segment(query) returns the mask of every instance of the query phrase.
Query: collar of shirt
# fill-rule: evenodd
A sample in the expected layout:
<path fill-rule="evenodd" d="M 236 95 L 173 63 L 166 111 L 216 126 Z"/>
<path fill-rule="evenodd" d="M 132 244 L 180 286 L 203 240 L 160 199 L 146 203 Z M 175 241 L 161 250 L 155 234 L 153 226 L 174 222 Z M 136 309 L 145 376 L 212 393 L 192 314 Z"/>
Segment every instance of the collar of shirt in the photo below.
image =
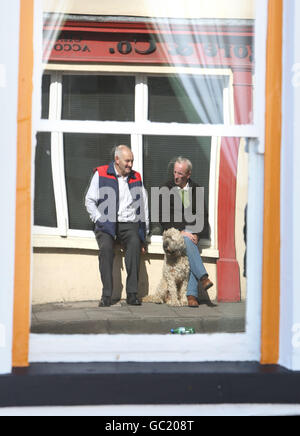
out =
<path fill-rule="evenodd" d="M 190 187 L 189 180 L 184 188 L 179 188 L 181 187 L 177 186 L 179 190 L 188 191 Z"/>
<path fill-rule="evenodd" d="M 120 176 L 117 170 L 115 165 L 114 164 L 114 169 L 117 177 L 118 179 L 122 179 L 122 180 L 126 181 L 128 180 L 128 176 L 125 176 L 125 177 L 121 175 Z"/>

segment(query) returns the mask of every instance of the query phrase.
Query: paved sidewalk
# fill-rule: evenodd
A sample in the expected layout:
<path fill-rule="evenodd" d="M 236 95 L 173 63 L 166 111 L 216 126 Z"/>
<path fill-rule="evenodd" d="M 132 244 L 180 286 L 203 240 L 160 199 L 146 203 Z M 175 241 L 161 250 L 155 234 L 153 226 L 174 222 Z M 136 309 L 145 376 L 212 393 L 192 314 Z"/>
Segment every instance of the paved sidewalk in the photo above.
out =
<path fill-rule="evenodd" d="M 172 328 L 181 327 L 194 327 L 197 333 L 206 333 L 225 332 L 236 333 L 245 331 L 245 303 L 202 303 L 199 308 L 177 308 L 166 305 L 159 305 L 145 302 L 141 307 L 128 306 L 124 300 L 108 308 L 98 308 L 98 301 L 87 301 L 89 302 L 56 303 L 41 305 L 34 305 L 32 309 L 32 333 L 48 334 L 168 334 Z"/>

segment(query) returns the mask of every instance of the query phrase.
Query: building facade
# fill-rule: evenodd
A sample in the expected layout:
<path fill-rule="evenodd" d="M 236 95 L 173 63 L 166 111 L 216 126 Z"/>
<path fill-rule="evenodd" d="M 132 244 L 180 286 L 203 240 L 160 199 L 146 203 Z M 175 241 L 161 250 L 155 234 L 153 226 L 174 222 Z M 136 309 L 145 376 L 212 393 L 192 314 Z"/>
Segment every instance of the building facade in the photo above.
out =
<path fill-rule="evenodd" d="M 101 290 L 97 268 L 97 246 L 84 205 L 84 197 L 93 169 L 111 159 L 109 150 L 118 143 L 125 143 L 131 146 L 136 157 L 135 168 L 142 174 L 150 199 L 152 187 L 161 187 L 167 179 L 168 168 L 172 159 L 183 154 L 194 163 L 193 179 L 205 189 L 205 226 L 201 236 L 201 247 L 206 267 L 216 285 L 210 296 L 212 300 L 236 302 L 246 299 L 246 281 L 244 277 L 245 240 L 244 236 L 245 214 L 248 192 L 248 162 L 245 137 L 237 139 L 218 136 L 198 136 L 195 127 L 200 124 L 232 125 L 251 124 L 253 115 L 254 42 L 255 22 L 254 6 L 240 7 L 215 18 L 207 18 L 208 8 L 186 8 L 179 17 L 170 17 L 170 9 L 161 11 L 156 4 L 138 5 L 133 16 L 124 15 L 122 3 L 113 7 L 96 5 L 92 2 L 81 8 L 64 7 L 64 14 L 57 17 L 55 3 L 46 2 L 44 13 L 44 72 L 42 88 L 42 118 L 49 131 L 39 132 L 37 137 L 34 236 L 33 304 L 63 301 L 98 300 Z M 153 293 L 158 285 L 163 259 L 161 228 L 152 220 L 149 241 L 149 253 L 142 263 L 140 289 L 141 295 Z M 123 273 L 116 292 L 121 296 L 125 278 Z M 60 122 L 63 131 L 54 132 L 54 122 Z M 122 256 L 118 255 L 118 265 L 123 262 Z"/>

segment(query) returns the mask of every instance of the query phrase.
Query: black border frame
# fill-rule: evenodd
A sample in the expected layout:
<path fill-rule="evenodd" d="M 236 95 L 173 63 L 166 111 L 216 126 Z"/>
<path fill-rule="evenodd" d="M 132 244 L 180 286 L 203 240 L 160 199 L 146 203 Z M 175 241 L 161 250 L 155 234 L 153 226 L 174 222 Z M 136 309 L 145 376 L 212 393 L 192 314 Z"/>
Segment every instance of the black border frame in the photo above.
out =
<path fill-rule="evenodd" d="M 255 362 L 245 362 L 179 363 L 107 363 L 69 363 L 33 364 L 28 368 L 22 368 L 14 369 L 12 374 L 0 376 L 0 407 L 76 406 L 113 405 L 137 405 L 242 404 L 300 404 L 300 372 L 293 372 L 276 365 L 263 366 Z"/>

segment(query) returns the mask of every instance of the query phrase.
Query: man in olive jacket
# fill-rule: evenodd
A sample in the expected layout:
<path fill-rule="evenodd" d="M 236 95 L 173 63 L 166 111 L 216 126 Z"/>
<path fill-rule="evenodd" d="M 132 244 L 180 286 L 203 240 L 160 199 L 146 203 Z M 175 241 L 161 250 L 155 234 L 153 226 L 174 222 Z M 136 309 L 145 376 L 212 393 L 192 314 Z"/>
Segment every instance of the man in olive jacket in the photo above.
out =
<path fill-rule="evenodd" d="M 164 186 L 175 194 L 170 199 L 170 213 L 167 213 L 169 220 L 165 219 L 163 211 L 163 204 L 160 205 L 160 223 L 164 231 L 170 228 L 175 228 L 181 231 L 184 237 L 187 254 L 190 263 L 191 273 L 187 291 L 187 295 L 189 307 L 199 307 L 198 298 L 198 284 L 200 279 L 203 290 L 209 290 L 213 285 L 203 264 L 198 247 L 199 242 L 204 223 L 204 196 L 202 196 L 202 203 L 198 201 L 203 193 L 203 189 L 191 180 L 192 170 L 192 163 L 186 158 L 180 157 L 175 160 L 173 180 Z"/>

